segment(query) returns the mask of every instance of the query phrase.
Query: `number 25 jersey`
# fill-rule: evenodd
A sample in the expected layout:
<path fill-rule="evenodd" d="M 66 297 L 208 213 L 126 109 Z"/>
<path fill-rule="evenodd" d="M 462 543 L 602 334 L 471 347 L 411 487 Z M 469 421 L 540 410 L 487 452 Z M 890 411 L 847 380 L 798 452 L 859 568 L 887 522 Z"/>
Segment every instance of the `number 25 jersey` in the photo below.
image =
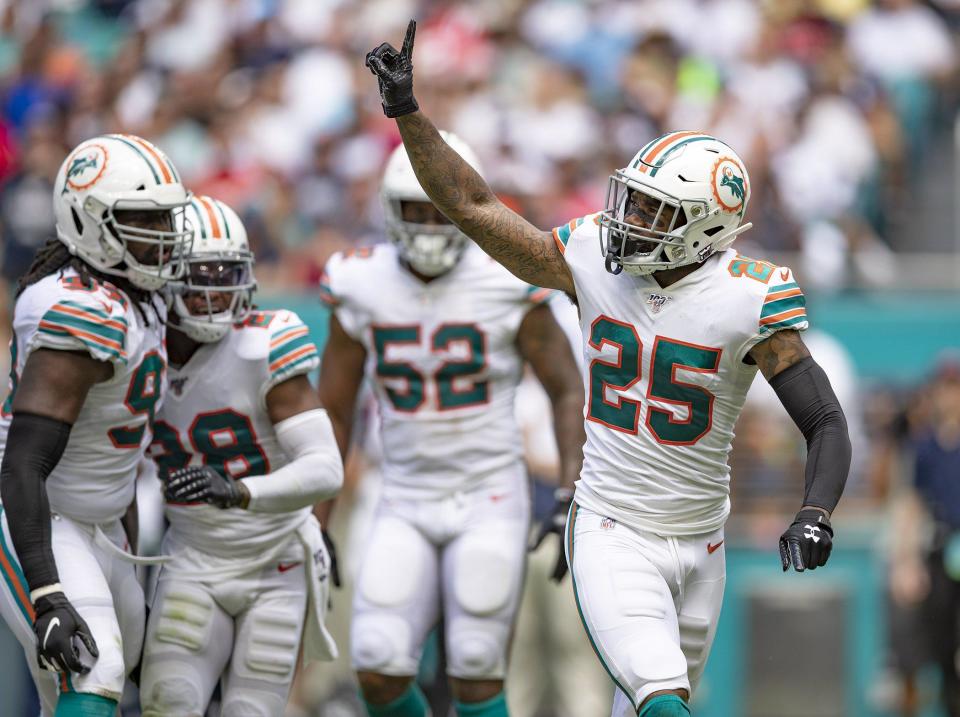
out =
<path fill-rule="evenodd" d="M 594 214 L 553 230 L 553 235 L 573 274 L 580 310 L 583 339 L 586 406 L 584 465 L 576 492 L 576 502 L 593 511 L 641 529 L 664 535 L 698 534 L 721 528 L 730 512 L 728 459 L 736 422 L 758 367 L 743 362 L 751 348 L 781 329 L 806 330 L 805 300 L 789 269 L 740 256 L 732 248 L 711 257 L 692 273 L 663 289 L 652 276 L 613 275 L 606 271 L 599 247 L 598 215 Z"/>
<path fill-rule="evenodd" d="M 385 491 L 398 491 L 408 496 L 439 496 L 465 489 L 504 470 L 521 466 L 521 442 L 514 414 L 515 389 L 521 377 L 523 363 L 516 344 L 517 332 L 527 311 L 553 294 L 522 282 L 471 244 L 452 271 L 425 283 L 401 266 L 394 245 L 383 244 L 346 255 L 337 253 L 328 262 L 321 292 L 346 332 L 366 348 L 366 375 L 372 381 L 382 420 Z"/>
<path fill-rule="evenodd" d="M 128 297 L 107 282 L 95 281 L 84 283 L 73 268 L 53 273 L 26 288 L 16 300 L 11 345 L 11 388 L 0 417 L 0 452 L 5 446 L 17 383 L 30 354 L 38 348 L 80 352 L 112 365 L 112 377 L 91 387 L 71 431 L 65 451 L 45 483 L 51 510 L 80 522 L 103 523 L 122 517 L 134 498 L 137 469 L 150 438 L 149 427 L 161 398 L 166 367 L 165 332 L 166 309 L 157 297 L 153 306 L 138 311 Z"/>

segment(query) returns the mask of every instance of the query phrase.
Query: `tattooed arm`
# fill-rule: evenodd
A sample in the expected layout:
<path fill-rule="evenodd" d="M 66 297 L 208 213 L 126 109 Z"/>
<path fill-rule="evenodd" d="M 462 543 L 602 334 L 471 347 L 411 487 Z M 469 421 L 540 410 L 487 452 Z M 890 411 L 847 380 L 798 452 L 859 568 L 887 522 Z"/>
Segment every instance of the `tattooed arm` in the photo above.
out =
<path fill-rule="evenodd" d="M 542 231 L 504 205 L 475 170 L 446 143 L 428 118 L 419 111 L 396 118 L 405 146 L 420 184 L 433 202 L 445 215 L 486 252 L 519 278 L 533 285 L 558 289 L 575 296 L 574 282 L 570 270 L 550 233 Z"/>
<path fill-rule="evenodd" d="M 748 355 L 751 363 L 755 363 L 759 368 L 765 379 L 769 382 L 779 373 L 788 367 L 810 356 L 809 351 L 803 342 L 799 332 L 794 330 L 784 330 L 775 333 L 769 338 L 759 343 L 751 349 Z"/>

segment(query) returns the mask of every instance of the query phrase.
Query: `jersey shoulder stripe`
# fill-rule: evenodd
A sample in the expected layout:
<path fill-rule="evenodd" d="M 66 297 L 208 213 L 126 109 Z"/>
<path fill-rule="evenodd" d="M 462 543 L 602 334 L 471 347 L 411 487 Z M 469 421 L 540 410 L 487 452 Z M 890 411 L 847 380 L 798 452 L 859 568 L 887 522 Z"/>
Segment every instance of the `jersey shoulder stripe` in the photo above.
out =
<path fill-rule="evenodd" d="M 782 279 L 780 283 L 769 286 L 761 310 L 759 321 L 760 332 L 765 334 L 770 333 L 783 329 L 793 329 L 802 330 L 808 327 L 805 297 L 798 284 L 792 280 L 792 273 L 787 269 L 781 269 L 778 274 Z"/>
<path fill-rule="evenodd" d="M 600 212 L 573 219 L 565 225 L 552 229 L 552 234 L 555 242 L 562 253 L 565 253 L 569 241 L 574 231 L 581 227 L 586 223 L 592 222 L 593 225 L 599 225 Z"/>
<path fill-rule="evenodd" d="M 92 307 L 85 303 L 65 299 L 57 302 L 44 313 L 38 324 L 38 335 L 52 339 L 53 347 L 70 348 L 66 345 L 56 346 L 59 340 L 67 339 L 66 344 L 74 344 L 78 342 L 96 358 L 127 362 L 126 339 L 128 327 L 125 317 L 111 315 L 104 310 Z"/>
<path fill-rule="evenodd" d="M 278 312 L 277 319 L 271 325 L 268 360 L 271 383 L 275 383 L 295 374 L 309 372 L 319 365 L 319 353 L 314 343 L 310 338 L 308 328 L 293 311 Z"/>

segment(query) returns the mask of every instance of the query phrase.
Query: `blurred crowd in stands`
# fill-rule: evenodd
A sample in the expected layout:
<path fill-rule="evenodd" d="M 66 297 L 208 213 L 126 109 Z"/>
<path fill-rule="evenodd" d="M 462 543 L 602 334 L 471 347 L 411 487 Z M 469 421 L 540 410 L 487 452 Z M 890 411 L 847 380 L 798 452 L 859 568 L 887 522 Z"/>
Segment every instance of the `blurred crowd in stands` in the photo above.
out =
<path fill-rule="evenodd" d="M 956 38 L 960 29 L 960 0 L 360 0 L 0 0 L 0 280 L 10 287 L 55 229 L 50 197 L 55 174 L 69 148 L 88 136 L 117 131 L 143 135 L 166 150 L 191 190 L 223 199 L 242 215 L 256 255 L 258 280 L 265 291 L 311 291 L 332 251 L 384 240 L 378 189 L 383 162 L 399 140 L 394 121 L 383 118 L 373 78 L 361 62 L 365 53 L 384 40 L 399 44 L 409 17 L 419 20 L 415 56 L 417 98 L 438 126 L 455 131 L 477 150 L 491 185 L 503 199 L 545 230 L 603 207 L 608 175 L 653 137 L 672 129 L 705 129 L 730 143 L 746 160 L 754 191 L 747 217 L 756 227 L 737 242 L 742 253 L 763 256 L 796 252 L 802 285 L 822 291 L 891 283 L 898 252 L 944 249 L 938 232 L 920 233 L 910 221 L 923 213 L 937 154 L 952 157 L 952 130 L 958 99 Z M 827 335 L 807 339 L 830 375 L 850 418 L 857 453 L 845 507 L 885 505 L 889 497 L 911 491 L 911 447 L 928 435 L 945 409 L 936 403 L 942 382 L 958 382 L 960 364 L 944 364 L 925 386 L 865 391 L 841 346 Z M 756 518 L 742 532 L 759 545 L 774 545 L 785 515 L 795 510 L 802 484 L 803 447 L 798 432 L 759 385 L 742 418 L 732 460 L 735 515 L 750 513 Z M 892 605 L 917 606 L 930 591 L 919 557 L 913 573 L 892 574 Z M 297 699 L 306 707 L 322 695 L 321 682 L 301 683 Z M 939 210 L 950 217 L 956 191 L 951 183 Z M 592 713 L 571 703 L 540 714 Z M 899 650 L 902 673 L 920 664 Z M 0 290 L 0 315 L 9 312 L 9 291 Z M 944 451 L 960 454 L 960 440 L 953 435 Z"/>
<path fill-rule="evenodd" d="M 51 230 L 49 184 L 67 148 L 89 136 L 112 130 L 139 134 L 163 146 L 193 190 L 217 196 L 238 208 L 254 241 L 262 284 L 311 286 L 328 254 L 346 245 L 381 241 L 382 223 L 377 191 L 383 160 L 398 140 L 394 124 L 382 117 L 373 80 L 359 58 L 384 39 L 398 44 L 409 17 L 417 19 L 417 97 L 438 125 L 456 131 L 478 150 L 493 188 L 544 229 L 602 208 L 607 176 L 651 138 L 669 129 L 702 129 L 725 139 L 747 160 L 754 195 L 747 217 L 757 227 L 740 241 L 745 252 L 807 251 L 817 271 L 796 267 L 807 284 L 883 283 L 892 271 L 900 218 L 917 183 L 914 173 L 940 137 L 956 93 L 953 0 L 633 0 L 2 0 L 0 4 L 0 213 L 3 276 L 16 277 Z"/>

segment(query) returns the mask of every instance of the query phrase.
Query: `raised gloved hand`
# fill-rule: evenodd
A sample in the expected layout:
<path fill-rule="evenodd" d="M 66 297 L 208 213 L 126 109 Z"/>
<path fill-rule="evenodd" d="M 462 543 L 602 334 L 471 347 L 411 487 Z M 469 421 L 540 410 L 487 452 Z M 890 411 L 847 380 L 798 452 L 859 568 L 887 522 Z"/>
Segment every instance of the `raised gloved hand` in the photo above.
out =
<path fill-rule="evenodd" d="M 66 672 L 86 674 L 90 671 L 90 666 L 82 664 L 76 640 L 80 641 L 95 659 L 99 656 L 97 645 L 88 626 L 76 611 L 63 592 L 55 592 L 36 599 L 33 604 L 35 613 L 34 630 L 37 640 L 37 656 L 40 667 L 51 672 Z"/>
<path fill-rule="evenodd" d="M 779 539 L 779 549 L 783 571 L 787 571 L 791 566 L 800 573 L 806 569 L 812 570 L 819 566 L 825 565 L 831 553 L 833 532 L 828 516 L 819 510 L 806 507 L 798 512 L 793 522 Z"/>
<path fill-rule="evenodd" d="M 174 470 L 169 475 L 164 488 L 164 495 L 167 502 L 178 503 L 191 503 L 204 502 L 221 509 L 236 507 L 245 508 L 249 501 L 249 492 L 241 482 L 226 478 L 210 466 L 195 466 Z"/>
<path fill-rule="evenodd" d="M 416 27 L 416 21 L 410 20 L 400 53 L 389 43 L 383 43 L 366 55 L 365 64 L 378 79 L 379 88 L 384 114 L 388 117 L 393 118 L 418 111 L 419 107 L 413 95 L 413 71 L 412 56 Z"/>
<path fill-rule="evenodd" d="M 568 572 L 568 567 L 563 543 L 568 515 L 573 497 L 573 490 L 566 488 L 557 488 L 554 493 L 555 503 L 549 514 L 542 520 L 536 536 L 530 547 L 530 551 L 535 551 L 549 534 L 556 534 L 560 540 L 558 558 L 551 579 L 559 583 Z"/>

